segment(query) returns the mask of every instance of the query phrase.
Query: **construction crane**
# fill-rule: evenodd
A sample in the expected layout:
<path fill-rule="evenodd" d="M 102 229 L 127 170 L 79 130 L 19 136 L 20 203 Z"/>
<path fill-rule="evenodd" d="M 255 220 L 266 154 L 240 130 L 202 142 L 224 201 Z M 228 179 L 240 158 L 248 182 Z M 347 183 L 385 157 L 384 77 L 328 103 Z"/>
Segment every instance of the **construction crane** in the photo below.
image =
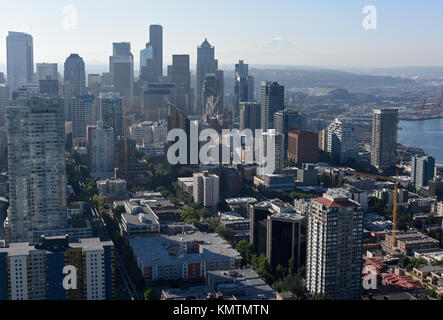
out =
<path fill-rule="evenodd" d="M 393 215 L 393 224 L 392 233 L 393 241 L 393 245 L 391 249 L 391 256 L 395 255 L 395 249 L 397 246 L 397 229 L 398 203 L 399 181 L 398 176 L 399 178 L 398 167 L 396 171 L 396 178 L 365 173 L 355 171 L 351 169 L 347 170 L 349 174 L 367 178 L 371 178 L 376 179 L 387 181 L 394 183 L 394 194 Z"/>
<path fill-rule="evenodd" d="M 210 105 L 207 109 L 206 113 L 204 115 L 201 120 L 204 122 L 206 122 L 209 117 L 212 116 L 218 105 L 222 97 L 222 94 L 220 94 L 216 100 L 215 103 L 210 104 Z"/>

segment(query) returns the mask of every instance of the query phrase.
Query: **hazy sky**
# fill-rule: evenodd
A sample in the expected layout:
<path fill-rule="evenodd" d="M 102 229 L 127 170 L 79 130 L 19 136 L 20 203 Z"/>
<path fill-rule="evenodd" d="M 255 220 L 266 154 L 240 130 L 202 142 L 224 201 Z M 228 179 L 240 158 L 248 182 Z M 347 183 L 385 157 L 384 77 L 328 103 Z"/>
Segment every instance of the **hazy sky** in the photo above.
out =
<path fill-rule="evenodd" d="M 216 56 L 222 65 L 232 64 L 241 58 L 250 64 L 276 64 L 322 66 L 353 66 L 366 67 L 389 66 L 443 66 L 443 1 L 439 0 L 302 0 L 128 0 L 124 1 L 108 0 L 2 0 L 0 6 L 0 71 L 5 71 L 6 55 L 6 36 L 8 31 L 30 32 L 34 38 L 34 62 L 63 62 L 70 53 L 79 53 L 87 64 L 107 64 L 112 50 L 112 42 L 127 41 L 131 43 L 137 70 L 139 63 L 139 52 L 148 40 L 148 28 L 150 24 L 161 24 L 164 28 L 164 64 L 171 62 L 171 54 L 190 54 L 193 67 L 196 59 L 196 48 L 206 37 L 216 48 Z M 362 25 L 365 15 L 362 11 L 365 5 L 374 5 L 377 10 L 377 30 L 365 30 Z M 75 6 L 77 13 L 77 25 L 74 31 L 63 27 L 64 18 L 63 8 L 68 5 Z"/>

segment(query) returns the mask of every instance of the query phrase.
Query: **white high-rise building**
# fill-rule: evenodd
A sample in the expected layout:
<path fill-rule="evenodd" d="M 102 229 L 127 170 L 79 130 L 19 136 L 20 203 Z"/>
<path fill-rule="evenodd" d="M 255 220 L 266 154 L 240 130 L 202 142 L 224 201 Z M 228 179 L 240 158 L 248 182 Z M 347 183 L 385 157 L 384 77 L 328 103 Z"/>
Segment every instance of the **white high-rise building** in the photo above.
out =
<path fill-rule="evenodd" d="M 34 71 L 33 48 L 33 39 L 31 35 L 19 32 L 13 32 L 9 31 L 7 38 L 7 64 L 8 82 L 11 92 L 24 85 L 31 83 L 33 80 Z"/>
<path fill-rule="evenodd" d="M 65 141 L 65 129 L 63 108 L 59 99 L 47 99 L 36 97 L 15 103 L 23 105 L 7 107 L 8 149 L 9 183 L 10 198 L 7 225 L 9 238 L 11 242 L 31 241 L 31 232 L 61 229 L 67 227 L 66 182 Z"/>
<path fill-rule="evenodd" d="M 327 129 L 328 139 L 327 151 L 332 161 L 339 163 L 344 163 L 352 159 L 358 160 L 358 153 L 359 149 L 357 133 L 355 131 L 353 127 L 352 121 L 347 119 L 341 119 L 337 118 L 329 125 Z"/>
<path fill-rule="evenodd" d="M 193 191 L 194 201 L 201 204 L 206 207 L 211 208 L 216 207 L 219 202 L 220 192 L 219 188 L 220 180 L 218 176 L 214 174 L 210 174 L 206 171 L 202 173 L 197 173 L 193 175 Z"/>
<path fill-rule="evenodd" d="M 72 138 L 74 146 L 85 146 L 87 139 L 87 133 L 86 129 L 88 125 L 93 125 L 93 106 L 95 98 L 96 97 L 89 95 L 76 96 L 78 97 L 73 98 L 72 103 L 71 115 L 72 121 Z"/>
<path fill-rule="evenodd" d="M 362 249 L 363 227 L 363 211 L 358 203 L 341 196 L 325 194 L 324 196 L 312 200 L 308 215 L 307 269 L 307 289 L 312 295 L 319 294 L 324 294 L 333 299 L 341 300 L 360 299 L 360 295 L 362 271 Z"/>
<path fill-rule="evenodd" d="M 98 121 L 96 126 L 87 126 L 88 148 L 88 153 L 90 176 L 94 178 L 106 179 L 114 177 L 114 132 L 112 127 L 106 127 L 102 121 Z"/>
<path fill-rule="evenodd" d="M 263 133 L 261 137 L 257 137 L 258 141 L 258 156 L 257 175 L 262 176 L 271 174 L 282 173 L 284 166 L 284 143 L 282 134 L 279 133 L 272 129 L 264 133 Z"/>

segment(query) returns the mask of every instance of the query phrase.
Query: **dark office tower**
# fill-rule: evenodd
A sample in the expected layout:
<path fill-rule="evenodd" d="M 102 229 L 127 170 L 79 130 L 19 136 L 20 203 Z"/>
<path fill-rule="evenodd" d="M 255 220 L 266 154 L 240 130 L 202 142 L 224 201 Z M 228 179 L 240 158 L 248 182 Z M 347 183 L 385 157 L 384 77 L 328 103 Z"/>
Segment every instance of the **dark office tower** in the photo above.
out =
<path fill-rule="evenodd" d="M 133 56 L 130 50 L 130 43 L 122 42 L 124 43 L 113 43 L 113 56 L 110 57 L 110 71 L 112 78 L 113 87 L 113 91 L 120 93 L 123 99 L 123 108 L 126 110 L 131 110 L 133 106 L 133 91 L 134 73 Z"/>
<path fill-rule="evenodd" d="M 160 25 L 150 25 L 150 42 L 146 44 L 146 48 L 140 51 L 140 66 L 141 80 L 148 83 L 154 83 L 159 82 L 160 77 L 163 75 L 163 27 Z"/>
<path fill-rule="evenodd" d="M 240 124 L 239 126 L 240 130 L 250 129 L 254 131 L 261 128 L 261 104 L 254 102 L 240 102 Z"/>
<path fill-rule="evenodd" d="M 307 240 L 307 217 L 293 212 L 279 212 L 267 217 L 267 246 L 266 255 L 269 262 L 273 267 L 277 267 L 279 265 L 288 266 L 291 258 L 294 258 L 297 266 L 300 267 L 305 264 L 306 260 Z"/>
<path fill-rule="evenodd" d="M 59 91 L 58 80 L 39 80 L 39 91 L 42 95 L 46 95 L 52 97 L 58 97 L 59 95 Z"/>
<path fill-rule="evenodd" d="M 224 93 L 224 72 L 221 70 L 216 70 L 216 73 L 207 73 L 204 80 L 203 85 L 203 99 L 204 113 L 208 112 L 209 109 L 212 109 L 214 114 L 222 114 L 224 101 L 223 97 Z"/>
<path fill-rule="evenodd" d="M 64 80 L 65 120 L 70 122 L 71 118 L 71 106 L 72 98 L 78 96 L 85 94 L 86 90 L 86 86 L 85 83 L 86 79 L 85 68 L 85 64 L 82 58 L 77 54 L 71 54 L 66 60 L 64 66 Z"/>
<path fill-rule="evenodd" d="M 14 106 L 7 107 L 9 185 L 10 203 L 5 231 L 10 242 L 34 242 L 39 239 L 41 233 L 67 228 L 66 187 L 65 138 L 65 127 L 63 111 L 60 99 L 33 97 L 28 99 L 21 99 L 14 101 Z"/>
<path fill-rule="evenodd" d="M 176 107 L 180 108 L 185 114 L 189 114 L 190 110 L 191 82 L 190 66 L 190 62 L 189 55 L 173 55 L 172 61 L 172 65 L 168 69 L 168 75 L 172 83 L 175 83 L 176 91 L 176 99 L 175 103 Z"/>
<path fill-rule="evenodd" d="M 197 49 L 197 76 L 196 95 L 197 95 L 196 104 L 194 107 L 194 113 L 199 115 L 203 115 L 205 109 L 203 93 L 203 85 L 207 74 L 215 74 L 218 68 L 218 60 L 215 59 L 215 48 L 211 45 L 206 38 L 205 40 Z"/>
<path fill-rule="evenodd" d="M 371 165 L 380 170 L 387 169 L 395 166 L 397 158 L 396 157 L 396 152 L 398 132 L 398 109 L 387 109 L 374 109 L 373 114 L 372 144 L 371 147 Z"/>
<path fill-rule="evenodd" d="M 285 94 L 284 90 L 284 86 L 280 85 L 276 82 L 272 82 L 264 81 L 261 86 L 261 104 L 262 108 L 261 125 L 263 130 L 274 129 L 274 117 L 275 113 L 279 111 L 284 109 L 284 98 Z"/>
<path fill-rule="evenodd" d="M 288 135 L 290 131 L 297 130 L 301 130 L 305 128 L 305 118 L 301 114 L 294 110 L 287 109 L 276 112 L 274 116 L 274 128 L 278 132 L 282 134 L 284 139 L 285 154 L 288 150 Z"/>
<path fill-rule="evenodd" d="M 24 85 L 31 83 L 33 79 L 34 71 L 33 48 L 33 39 L 31 35 L 24 33 L 9 31 L 7 38 L 7 62 L 8 84 L 11 92 Z"/>
<path fill-rule="evenodd" d="M 250 242 L 254 247 L 259 255 L 263 254 L 266 255 L 267 247 L 267 222 L 268 216 L 272 215 L 270 209 L 273 205 L 267 201 L 257 204 L 249 205 L 248 210 L 248 214 L 250 221 Z"/>
<path fill-rule="evenodd" d="M 157 121 L 162 119 L 166 119 L 168 115 L 168 104 L 175 104 L 176 92 L 175 83 L 149 83 L 146 88 L 143 92 L 143 111 L 144 119 L 148 121 Z"/>
<path fill-rule="evenodd" d="M 187 162 L 190 163 L 190 140 L 191 136 L 190 132 L 191 122 L 182 111 L 171 104 L 169 104 L 168 109 L 168 132 L 175 129 L 180 129 L 186 132 L 187 142 L 187 148 L 188 152 L 187 157 Z M 169 148 L 174 142 L 169 142 L 165 144 L 165 157 Z"/>
<path fill-rule="evenodd" d="M 241 102 L 249 102 L 254 100 L 254 78 L 248 75 L 249 69 L 248 64 L 244 64 L 243 60 L 240 60 L 238 64 L 235 65 L 235 72 L 234 95 L 234 111 L 238 114 Z"/>
<path fill-rule="evenodd" d="M 124 123 L 123 119 L 122 98 L 119 93 L 111 92 L 106 93 L 101 93 L 99 97 L 100 113 L 100 119 L 105 125 L 113 128 L 114 137 L 116 140 L 119 136 L 122 137 L 124 136 Z"/>

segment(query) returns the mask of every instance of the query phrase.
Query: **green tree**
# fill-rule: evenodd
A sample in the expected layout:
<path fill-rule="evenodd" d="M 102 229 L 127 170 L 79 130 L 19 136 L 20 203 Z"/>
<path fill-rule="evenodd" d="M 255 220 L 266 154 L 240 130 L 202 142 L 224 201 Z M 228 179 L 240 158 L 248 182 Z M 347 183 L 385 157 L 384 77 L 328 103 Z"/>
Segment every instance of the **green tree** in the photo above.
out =
<path fill-rule="evenodd" d="M 157 296 L 155 292 L 152 288 L 148 288 L 144 293 L 144 300 L 157 300 Z"/>

